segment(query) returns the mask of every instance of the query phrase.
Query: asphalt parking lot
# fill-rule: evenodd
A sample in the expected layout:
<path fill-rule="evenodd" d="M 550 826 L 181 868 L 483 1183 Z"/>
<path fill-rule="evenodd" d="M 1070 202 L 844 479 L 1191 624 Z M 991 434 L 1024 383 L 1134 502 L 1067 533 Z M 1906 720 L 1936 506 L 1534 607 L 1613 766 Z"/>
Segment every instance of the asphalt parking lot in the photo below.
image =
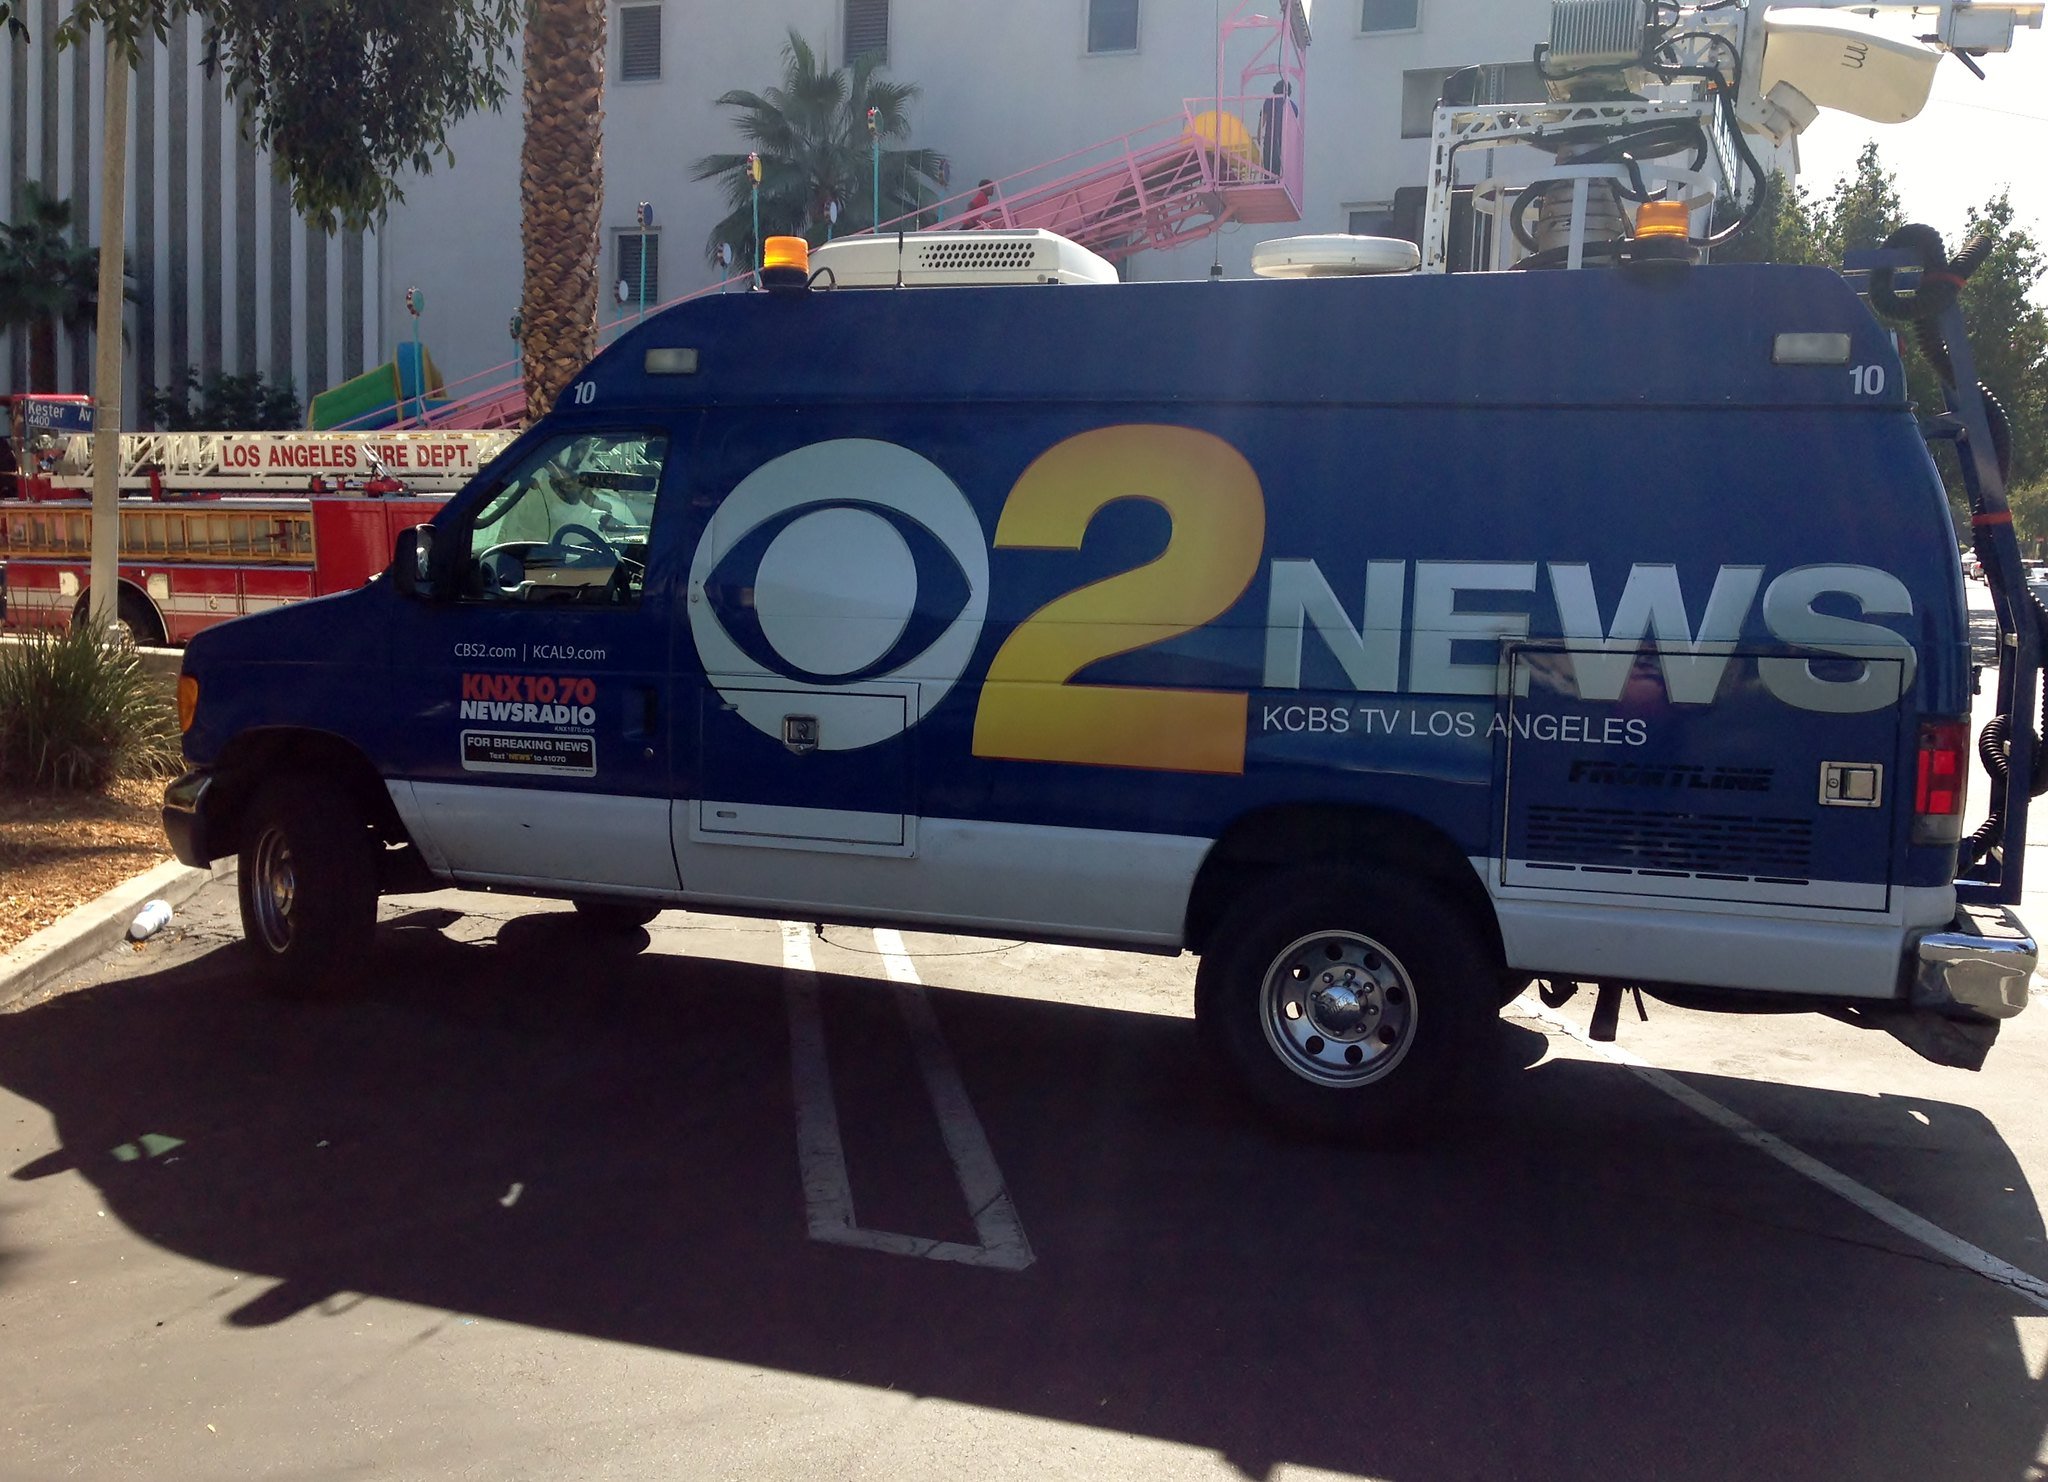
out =
<path fill-rule="evenodd" d="M 0 1113 L 12 1181 L 0 1214 L 0 1373 L 12 1398 L 0 1453 L 8 1477 L 1095 1475 L 1463 1477 L 2033 1477 L 2048 1422 L 2048 1301 L 1960 1266 L 1521 1009 L 1503 1021 L 1488 1101 L 1417 1147 L 1374 1152 L 1304 1143 L 1265 1127 L 1208 1077 L 1186 1016 L 1192 962 L 669 913 L 648 932 L 608 942 L 551 906 L 455 893 L 387 902 L 385 930 L 352 1000 L 294 1007 L 262 997 L 246 974 L 228 880 L 201 892 L 165 939 L 109 957 L 80 982 L 0 1021 Z M 2048 1274 L 2035 1184 L 2048 1155 L 2039 1101 L 2048 1012 L 2021 1018 L 1980 1076 L 1926 1067 L 1884 1037 L 1812 1018 L 1720 1020 L 1653 1006 L 1648 1025 L 1624 1021 L 1622 1049 L 1996 1260 Z"/>
<path fill-rule="evenodd" d="M 1370 1151 L 1305 1142 L 1264 1125 L 1208 1073 L 1189 1019 L 1193 961 L 669 912 L 646 932 L 606 939 L 550 904 L 454 892 L 386 901 L 381 937 L 345 999 L 297 1006 L 264 997 L 248 972 L 229 877 L 208 885 L 155 941 L 113 952 L 0 1019 L 0 1384 L 0 1477 L 1365 1477 L 1395 1479 L 2039 1478 L 2048 1475 L 2048 1249 L 2037 1191 L 2048 1179 L 2048 1007 L 2011 1022 L 1982 1074 L 1930 1067 L 1881 1034 L 1811 1017 L 1623 1016 L 1618 1057 L 1583 1041 L 1584 997 L 1548 1019 L 1526 1000 L 1505 1015 L 1480 1097 L 1415 1146 Z"/>

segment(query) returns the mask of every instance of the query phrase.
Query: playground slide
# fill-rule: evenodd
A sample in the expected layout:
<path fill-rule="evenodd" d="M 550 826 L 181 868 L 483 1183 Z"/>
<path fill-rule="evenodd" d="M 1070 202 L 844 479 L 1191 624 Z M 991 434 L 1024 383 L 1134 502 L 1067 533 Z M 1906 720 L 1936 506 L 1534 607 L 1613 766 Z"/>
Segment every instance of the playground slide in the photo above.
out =
<path fill-rule="evenodd" d="M 420 345 L 401 343 L 395 359 L 313 397 L 308 410 L 308 427 L 312 430 L 371 430 L 413 423 L 445 403 L 444 382 L 429 353 Z"/>

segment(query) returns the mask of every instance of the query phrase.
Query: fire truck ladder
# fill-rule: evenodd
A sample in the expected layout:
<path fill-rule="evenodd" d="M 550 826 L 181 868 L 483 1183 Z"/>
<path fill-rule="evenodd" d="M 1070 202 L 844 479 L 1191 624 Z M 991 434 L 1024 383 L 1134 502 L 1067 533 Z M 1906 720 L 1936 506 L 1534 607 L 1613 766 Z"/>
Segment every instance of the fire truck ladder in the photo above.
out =
<path fill-rule="evenodd" d="M 507 445 L 514 435 L 508 431 L 444 431 L 380 433 L 251 433 L 187 432 L 122 434 L 117 484 L 125 493 L 144 490 L 156 495 L 306 493 L 316 477 L 341 471 L 360 477 L 382 466 L 416 493 L 451 493 Z M 54 498 L 75 498 L 90 492 L 92 478 L 92 438 L 77 434 L 67 439 L 44 477 Z"/>

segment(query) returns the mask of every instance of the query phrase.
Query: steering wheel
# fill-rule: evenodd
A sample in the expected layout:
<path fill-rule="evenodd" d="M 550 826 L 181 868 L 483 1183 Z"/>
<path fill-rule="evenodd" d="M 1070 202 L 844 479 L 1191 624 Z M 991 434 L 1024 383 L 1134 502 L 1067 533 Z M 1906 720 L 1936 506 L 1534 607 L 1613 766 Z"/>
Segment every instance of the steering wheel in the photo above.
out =
<path fill-rule="evenodd" d="M 505 593 L 516 587 L 525 579 L 524 564 L 524 552 L 532 548 L 528 542 L 507 542 L 488 548 L 477 560 L 478 579 L 482 589 L 487 594 Z"/>
<path fill-rule="evenodd" d="M 552 555 L 565 564 L 576 564 L 571 554 L 567 538 L 573 535 L 581 538 L 588 548 L 615 566 L 622 564 L 623 558 L 615 546 L 594 528 L 578 523 L 567 523 L 557 529 L 544 549 L 544 553 Z"/>

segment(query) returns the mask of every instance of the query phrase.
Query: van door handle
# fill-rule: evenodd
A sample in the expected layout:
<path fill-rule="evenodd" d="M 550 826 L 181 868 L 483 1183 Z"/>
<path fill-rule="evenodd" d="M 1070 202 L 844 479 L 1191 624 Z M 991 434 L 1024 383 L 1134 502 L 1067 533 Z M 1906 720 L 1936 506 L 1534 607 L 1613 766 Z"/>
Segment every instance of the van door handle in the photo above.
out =
<path fill-rule="evenodd" d="M 626 735 L 652 738 L 657 735 L 660 721 L 659 706 L 659 690 L 650 686 L 636 686 L 633 694 L 637 703 L 629 701 L 625 729 Z"/>

